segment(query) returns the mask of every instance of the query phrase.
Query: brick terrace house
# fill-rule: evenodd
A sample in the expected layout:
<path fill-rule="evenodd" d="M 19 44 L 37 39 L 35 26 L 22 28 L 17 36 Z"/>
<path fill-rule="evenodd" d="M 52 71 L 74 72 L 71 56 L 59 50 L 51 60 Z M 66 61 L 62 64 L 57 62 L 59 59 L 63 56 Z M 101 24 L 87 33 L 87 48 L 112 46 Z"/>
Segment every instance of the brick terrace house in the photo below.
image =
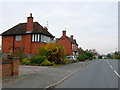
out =
<path fill-rule="evenodd" d="M 61 38 L 57 38 L 57 43 L 58 43 L 64 47 L 66 51 L 66 53 L 70 55 L 77 56 L 78 54 L 78 45 L 76 41 L 76 39 L 72 38 L 75 36 L 71 35 L 70 37 L 66 36 L 66 32 L 65 29 L 62 33 L 62 37 Z"/>
<path fill-rule="evenodd" d="M 53 41 L 54 37 L 48 30 L 47 27 L 45 27 L 41 26 L 38 22 L 33 22 L 33 18 L 31 13 L 29 18 L 28 16 L 27 19 L 27 23 L 20 23 L 17 25 L 2 33 L 2 53 L 12 53 L 19 49 L 24 51 L 24 53 L 28 55 L 29 54 L 36 54 L 37 51 L 40 47 L 45 45 L 45 44 Z"/>

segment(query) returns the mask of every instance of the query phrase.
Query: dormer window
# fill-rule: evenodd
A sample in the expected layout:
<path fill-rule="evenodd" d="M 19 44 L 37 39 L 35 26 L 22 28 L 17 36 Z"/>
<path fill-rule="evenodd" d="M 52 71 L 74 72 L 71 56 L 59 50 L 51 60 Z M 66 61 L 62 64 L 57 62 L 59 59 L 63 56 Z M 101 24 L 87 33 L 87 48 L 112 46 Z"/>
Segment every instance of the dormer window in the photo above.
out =
<path fill-rule="evenodd" d="M 21 41 L 21 35 L 16 35 L 16 41 Z"/>

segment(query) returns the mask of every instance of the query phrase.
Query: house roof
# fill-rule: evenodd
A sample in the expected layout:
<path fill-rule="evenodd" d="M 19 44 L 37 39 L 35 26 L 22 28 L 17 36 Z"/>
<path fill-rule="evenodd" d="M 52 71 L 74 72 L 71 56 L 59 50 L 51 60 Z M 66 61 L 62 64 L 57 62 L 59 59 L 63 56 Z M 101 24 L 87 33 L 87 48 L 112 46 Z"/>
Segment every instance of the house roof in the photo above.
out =
<path fill-rule="evenodd" d="M 74 44 L 78 45 L 76 41 L 76 39 L 73 39 L 67 36 L 64 36 L 73 44 Z M 56 41 L 60 40 L 62 37 L 60 38 L 56 38 Z"/>
<path fill-rule="evenodd" d="M 9 35 L 12 36 L 12 35 L 24 35 L 24 34 L 28 34 L 28 33 L 26 33 L 26 27 L 27 27 L 27 23 L 20 23 L 19 24 L 11 28 L 6 31 L 2 33 L 2 36 L 6 36 Z M 54 36 L 50 33 L 45 28 L 43 28 L 43 26 L 40 25 L 38 22 L 33 22 L 34 23 L 33 30 L 31 31 L 32 34 L 37 34 L 37 33 L 43 34 L 47 36 L 52 37 L 54 38 Z M 29 34 L 30 34 L 30 33 Z"/>
<path fill-rule="evenodd" d="M 71 37 L 66 36 L 68 40 L 72 43 L 75 43 L 74 39 L 70 38 Z"/>

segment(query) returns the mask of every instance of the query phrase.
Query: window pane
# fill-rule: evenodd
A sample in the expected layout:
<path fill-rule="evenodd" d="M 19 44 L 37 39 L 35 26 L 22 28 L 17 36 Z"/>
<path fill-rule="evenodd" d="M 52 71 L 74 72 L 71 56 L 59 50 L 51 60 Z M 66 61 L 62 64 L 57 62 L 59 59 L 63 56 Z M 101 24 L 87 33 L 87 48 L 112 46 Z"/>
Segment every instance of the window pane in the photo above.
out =
<path fill-rule="evenodd" d="M 37 42 L 37 34 L 35 34 L 35 42 Z"/>
<path fill-rule="evenodd" d="M 32 42 L 34 42 L 34 33 L 32 36 Z"/>
<path fill-rule="evenodd" d="M 39 43 L 40 39 L 40 34 L 38 34 L 38 39 L 37 39 Z"/>
<path fill-rule="evenodd" d="M 44 35 L 41 35 L 41 41 L 44 42 Z"/>
<path fill-rule="evenodd" d="M 21 41 L 21 35 L 17 35 L 16 37 L 16 41 Z"/>

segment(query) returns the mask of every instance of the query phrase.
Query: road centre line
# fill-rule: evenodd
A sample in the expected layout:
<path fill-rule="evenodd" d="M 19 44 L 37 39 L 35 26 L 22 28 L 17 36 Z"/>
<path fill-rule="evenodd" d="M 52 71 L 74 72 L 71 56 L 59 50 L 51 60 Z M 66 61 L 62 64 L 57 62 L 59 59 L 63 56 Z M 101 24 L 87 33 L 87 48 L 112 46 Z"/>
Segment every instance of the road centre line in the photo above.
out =
<path fill-rule="evenodd" d="M 120 78 L 120 76 L 116 70 L 114 70 L 114 69 L 111 64 L 110 64 L 108 60 L 107 61 L 107 62 L 111 68 L 112 69 L 113 69 L 115 74 Z"/>

